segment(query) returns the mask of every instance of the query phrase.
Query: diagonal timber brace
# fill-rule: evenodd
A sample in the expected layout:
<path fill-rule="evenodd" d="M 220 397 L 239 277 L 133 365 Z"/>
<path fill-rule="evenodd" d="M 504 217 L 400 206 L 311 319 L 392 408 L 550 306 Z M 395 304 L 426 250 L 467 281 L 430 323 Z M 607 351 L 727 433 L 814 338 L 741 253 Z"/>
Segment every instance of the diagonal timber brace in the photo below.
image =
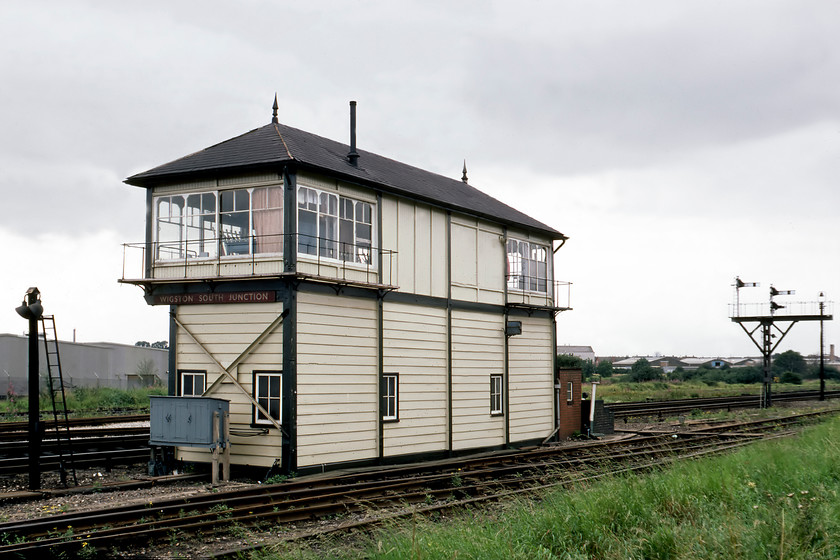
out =
<path fill-rule="evenodd" d="M 218 386 L 223 378 L 227 377 L 254 406 L 283 434 L 289 436 L 279 423 L 257 401 L 238 381 L 232 372 L 239 364 L 243 362 L 252 351 L 283 322 L 284 318 L 288 315 L 288 310 L 284 310 L 243 352 L 226 367 L 221 364 L 212 354 L 177 317 L 173 317 L 176 323 L 190 338 L 217 366 L 222 374 L 204 391 L 203 395 L 207 395 Z"/>

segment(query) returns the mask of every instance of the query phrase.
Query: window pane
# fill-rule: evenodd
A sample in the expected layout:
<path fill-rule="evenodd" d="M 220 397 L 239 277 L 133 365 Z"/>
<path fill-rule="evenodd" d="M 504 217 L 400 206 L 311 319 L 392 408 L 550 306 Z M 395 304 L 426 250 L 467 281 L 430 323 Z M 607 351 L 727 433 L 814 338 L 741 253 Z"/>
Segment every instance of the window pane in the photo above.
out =
<path fill-rule="evenodd" d="M 186 208 L 186 214 L 189 216 L 193 216 L 201 213 L 201 195 L 196 194 L 192 194 L 187 197 Z"/>
<path fill-rule="evenodd" d="M 337 215 L 337 196 L 326 193 L 320 193 L 320 202 L 319 213 L 322 214 L 334 216 Z"/>
<path fill-rule="evenodd" d="M 320 256 L 331 258 L 337 258 L 337 242 L 338 238 L 337 225 L 337 218 L 329 216 L 322 215 L 319 220 L 319 229 L 321 246 L 320 251 Z"/>
<path fill-rule="evenodd" d="M 229 212 L 234 210 L 234 202 L 233 191 L 223 191 L 219 193 L 220 203 L 220 212 Z"/>
<path fill-rule="evenodd" d="M 283 236 L 282 191 L 279 187 L 255 188 L 251 197 L 252 209 L 252 224 L 256 253 L 281 253 L 283 249 Z"/>
<path fill-rule="evenodd" d="M 345 219 L 341 219 L 339 225 L 340 258 L 344 261 L 353 260 L 354 250 L 353 224 L 352 220 Z"/>
<path fill-rule="evenodd" d="M 221 224 L 220 225 L 223 249 L 225 255 L 247 254 L 250 253 L 250 240 L 248 223 L 249 221 L 249 211 L 227 212 L 220 215 Z"/>
<path fill-rule="evenodd" d="M 341 198 L 340 205 L 340 217 L 348 219 L 353 221 L 354 214 L 353 210 L 354 206 L 352 200 L 345 198 Z"/>
<path fill-rule="evenodd" d="M 239 190 L 235 190 L 234 193 L 235 201 L 234 199 L 235 206 L 235 210 L 246 211 L 250 208 L 250 196 L 249 192 L 245 189 L 241 189 Z"/>
<path fill-rule="evenodd" d="M 372 232 L 371 227 L 372 226 L 360 223 L 356 225 L 356 235 L 357 241 L 362 241 L 362 240 L 370 242 L 371 240 L 371 234 Z"/>
<path fill-rule="evenodd" d="M 312 255 L 316 255 L 317 239 L 317 218 L 314 212 L 303 210 L 299 210 L 298 219 L 299 241 L 299 252 Z"/>
<path fill-rule="evenodd" d="M 372 224 L 372 208 L 370 204 L 361 202 L 356 202 L 356 221 L 368 224 Z"/>
<path fill-rule="evenodd" d="M 202 200 L 203 212 L 206 213 L 215 214 L 216 207 L 215 200 L 215 193 L 206 193 L 202 195 Z"/>

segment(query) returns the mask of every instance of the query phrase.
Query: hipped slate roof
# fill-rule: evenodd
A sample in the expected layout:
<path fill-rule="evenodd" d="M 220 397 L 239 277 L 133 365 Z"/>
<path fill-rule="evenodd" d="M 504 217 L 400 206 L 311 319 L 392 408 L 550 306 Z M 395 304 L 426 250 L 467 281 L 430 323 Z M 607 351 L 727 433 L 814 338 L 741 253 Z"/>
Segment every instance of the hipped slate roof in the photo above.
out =
<path fill-rule="evenodd" d="M 320 171 L 387 192 L 466 212 L 506 224 L 540 232 L 554 239 L 565 239 L 564 235 L 556 230 L 495 199 L 460 180 L 452 179 L 383 157 L 373 153 L 356 149 L 360 156 L 356 165 L 352 165 L 347 158 L 350 146 L 281 124 L 273 122 L 267 125 L 181 158 L 127 178 L 126 183 L 147 188 L 162 183 L 188 180 L 197 176 L 223 172 L 243 171 L 256 168 L 275 168 L 287 164 L 295 164 L 300 168 Z"/>

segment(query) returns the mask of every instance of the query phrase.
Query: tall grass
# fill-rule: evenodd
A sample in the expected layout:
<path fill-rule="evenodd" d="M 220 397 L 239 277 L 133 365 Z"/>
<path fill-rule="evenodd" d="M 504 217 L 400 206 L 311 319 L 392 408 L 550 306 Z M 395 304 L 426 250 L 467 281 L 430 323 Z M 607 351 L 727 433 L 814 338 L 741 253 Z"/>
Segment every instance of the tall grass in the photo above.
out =
<path fill-rule="evenodd" d="M 127 409 L 141 411 L 149 411 L 149 396 L 154 395 L 167 395 L 167 389 L 162 386 L 130 389 L 126 390 L 106 387 L 100 388 L 80 387 L 66 391 L 67 409 L 81 415 Z M 28 399 L 25 395 L 14 399 L 7 399 L 0 402 L 0 413 L 26 415 L 28 408 Z M 40 408 L 42 413 L 52 410 L 51 400 L 47 392 L 40 394 Z"/>
<path fill-rule="evenodd" d="M 840 558 L 840 419 L 808 429 L 801 437 L 760 443 L 730 455 L 677 464 L 674 468 L 651 474 L 622 476 L 591 484 L 557 489 L 532 500 L 520 500 L 483 511 L 463 511 L 443 523 L 417 518 L 397 524 L 351 546 L 332 539 L 306 549 L 285 548 L 273 558 L 479 559 L 622 559 L 772 559 L 793 560 Z"/>
<path fill-rule="evenodd" d="M 619 382 L 611 378 L 603 380 L 596 390 L 596 398 L 601 399 L 608 403 L 613 402 L 620 402 L 641 401 L 647 398 L 654 400 L 667 400 L 702 397 L 717 397 L 747 394 L 758 396 L 762 388 L 762 384 L 733 384 L 717 383 L 709 384 L 698 380 L 684 381 L 627 383 Z M 778 383 L 774 383 L 773 392 L 800 390 L 819 390 L 819 380 L 806 380 L 800 385 L 790 385 Z M 833 380 L 826 380 L 826 390 L 840 390 L 840 383 Z M 588 383 L 583 383 L 584 391 L 588 391 Z"/>

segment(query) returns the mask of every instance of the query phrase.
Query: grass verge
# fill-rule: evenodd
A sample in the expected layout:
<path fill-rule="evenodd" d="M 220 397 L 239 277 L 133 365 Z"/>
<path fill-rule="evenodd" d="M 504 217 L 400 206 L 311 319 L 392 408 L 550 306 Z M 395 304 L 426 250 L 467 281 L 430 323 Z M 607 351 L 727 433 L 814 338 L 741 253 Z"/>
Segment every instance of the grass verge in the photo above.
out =
<path fill-rule="evenodd" d="M 261 558 L 287 558 L 462 559 L 503 560 L 518 559 L 744 559 L 773 558 L 793 560 L 840 558 L 840 419 L 836 418 L 809 428 L 796 438 L 763 442 L 733 454 L 678 464 L 670 469 L 644 475 L 621 476 L 588 485 L 557 489 L 532 499 L 503 503 L 484 510 L 469 510 L 447 517 L 445 524 L 420 517 L 389 526 L 368 537 L 324 540 L 302 548 L 285 546 Z"/>
<path fill-rule="evenodd" d="M 79 387 L 66 392 L 67 408 L 77 415 L 88 415 L 117 410 L 127 410 L 148 411 L 150 407 L 149 396 L 154 395 L 167 395 L 166 387 L 159 386 L 143 388 L 129 389 Z M 28 408 L 28 400 L 26 396 L 0 401 L 0 413 L 11 415 L 26 415 Z M 52 411 L 52 404 L 48 393 L 41 393 L 40 398 L 40 408 L 42 412 Z"/>

